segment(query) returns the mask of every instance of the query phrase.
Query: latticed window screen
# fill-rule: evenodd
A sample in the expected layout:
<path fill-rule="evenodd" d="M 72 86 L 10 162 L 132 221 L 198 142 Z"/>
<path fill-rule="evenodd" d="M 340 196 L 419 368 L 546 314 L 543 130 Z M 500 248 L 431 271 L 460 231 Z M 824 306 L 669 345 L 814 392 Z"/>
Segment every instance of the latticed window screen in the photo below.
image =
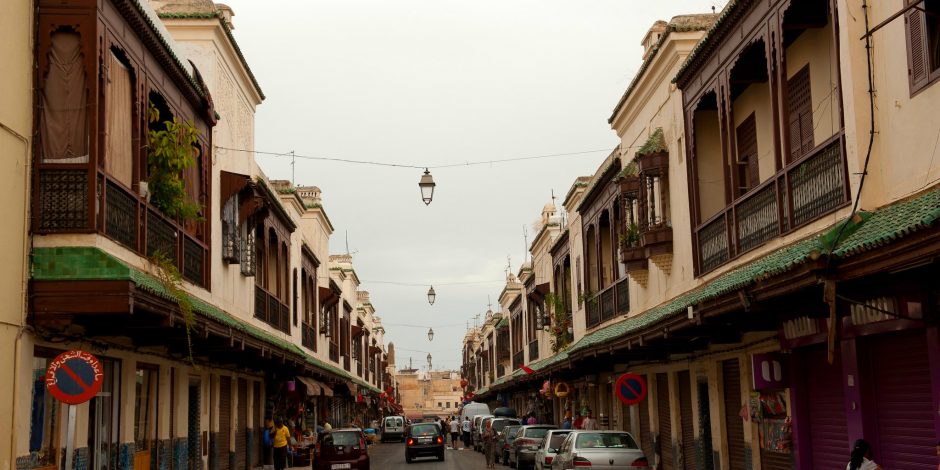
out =
<path fill-rule="evenodd" d="M 790 148 L 789 161 L 794 161 L 814 148 L 814 128 L 813 124 L 811 86 L 809 65 L 807 65 L 787 80 L 787 101 L 789 120 L 789 136 Z"/>
<path fill-rule="evenodd" d="M 224 262 L 231 264 L 240 263 L 241 242 L 240 229 L 238 225 L 238 193 L 234 193 L 225 203 L 222 210 L 222 258 Z"/>
<path fill-rule="evenodd" d="M 758 157 L 756 122 L 755 115 L 752 113 L 736 128 L 737 157 L 736 161 L 738 170 L 737 174 L 738 196 L 742 195 L 760 184 Z"/>

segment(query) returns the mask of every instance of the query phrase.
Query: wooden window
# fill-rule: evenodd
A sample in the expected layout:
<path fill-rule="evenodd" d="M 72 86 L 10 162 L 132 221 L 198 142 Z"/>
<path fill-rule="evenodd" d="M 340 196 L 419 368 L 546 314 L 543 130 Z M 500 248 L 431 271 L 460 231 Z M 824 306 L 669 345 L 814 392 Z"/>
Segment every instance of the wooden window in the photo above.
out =
<path fill-rule="evenodd" d="M 133 181 L 133 165 L 134 155 L 132 139 L 133 135 L 133 124 L 134 88 L 131 68 L 113 50 L 108 53 L 107 66 L 104 72 L 106 85 L 105 92 L 105 165 L 107 173 L 126 187 L 131 188 Z"/>
<path fill-rule="evenodd" d="M 737 196 L 741 196 L 755 187 L 760 183 L 757 147 L 756 122 L 755 116 L 752 112 L 736 129 L 737 157 L 737 179 L 738 189 Z"/>
<path fill-rule="evenodd" d="M 135 373 L 135 390 L 134 433 L 135 452 L 149 451 L 156 438 L 156 418 L 158 411 L 157 407 L 158 381 L 158 370 L 153 366 L 149 366 L 139 363 Z M 149 464 L 149 455 L 145 457 Z"/>
<path fill-rule="evenodd" d="M 917 3 L 918 5 L 908 10 L 905 14 L 905 18 L 910 85 L 912 94 L 923 88 L 940 76 L 940 15 L 940 0 L 907 0 L 907 4 Z"/>
<path fill-rule="evenodd" d="M 808 64 L 787 80 L 787 102 L 789 121 L 788 126 L 790 150 L 787 161 L 792 162 L 814 149 L 814 127 L 813 123 L 811 86 L 809 65 Z"/>

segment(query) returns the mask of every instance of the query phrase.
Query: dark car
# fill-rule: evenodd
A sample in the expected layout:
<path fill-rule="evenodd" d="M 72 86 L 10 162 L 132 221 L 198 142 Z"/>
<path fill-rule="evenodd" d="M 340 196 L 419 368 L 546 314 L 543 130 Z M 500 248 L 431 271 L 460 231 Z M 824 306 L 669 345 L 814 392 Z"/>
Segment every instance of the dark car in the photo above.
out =
<path fill-rule="evenodd" d="M 411 426 L 409 433 L 406 438 L 405 459 L 407 463 L 411 463 L 416 457 L 427 456 L 436 456 L 439 461 L 445 460 L 445 449 L 443 433 L 437 423 L 416 423 Z"/>
<path fill-rule="evenodd" d="M 520 427 L 511 443 L 509 455 L 509 466 L 513 468 L 517 467 L 521 469 L 525 467 L 534 467 L 536 453 L 538 452 L 542 442 L 549 430 L 557 429 L 557 426 L 551 425 L 527 425 Z"/>
<path fill-rule="evenodd" d="M 370 459 L 368 454 L 366 441 L 360 429 L 352 428 L 343 428 L 324 434 L 318 446 L 317 454 L 312 468 L 316 470 L 370 470 Z"/>
<path fill-rule="evenodd" d="M 517 419 L 515 424 L 505 425 L 505 423 L 499 432 L 496 442 L 496 447 L 497 455 L 501 457 L 499 460 L 504 464 L 508 465 L 509 459 L 509 452 L 511 448 L 511 443 L 515 436 L 516 432 L 521 426 Z M 496 428 L 496 422 L 499 419 L 494 419 L 493 425 L 494 431 Z"/>

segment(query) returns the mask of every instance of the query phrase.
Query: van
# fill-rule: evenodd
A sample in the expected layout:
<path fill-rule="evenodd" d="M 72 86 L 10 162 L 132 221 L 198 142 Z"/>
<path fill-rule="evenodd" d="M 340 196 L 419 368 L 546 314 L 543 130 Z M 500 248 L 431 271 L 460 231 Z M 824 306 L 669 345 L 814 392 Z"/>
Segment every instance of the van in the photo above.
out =
<path fill-rule="evenodd" d="M 401 416 L 388 416 L 383 419 L 381 429 L 381 442 L 392 441 L 401 441 L 403 438 L 405 430 L 405 419 Z"/>
<path fill-rule="evenodd" d="M 489 406 L 484 403 L 475 402 L 471 402 L 464 405 L 462 410 L 460 419 L 461 423 L 468 417 L 471 419 L 477 415 L 487 415 L 491 414 L 490 411 Z"/>

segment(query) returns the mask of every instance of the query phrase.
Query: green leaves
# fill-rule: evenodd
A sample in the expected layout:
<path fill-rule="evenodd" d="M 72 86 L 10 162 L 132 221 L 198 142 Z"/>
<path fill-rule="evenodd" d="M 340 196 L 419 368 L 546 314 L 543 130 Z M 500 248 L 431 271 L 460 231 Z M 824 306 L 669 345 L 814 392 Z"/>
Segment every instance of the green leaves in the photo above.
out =
<path fill-rule="evenodd" d="M 175 117 L 170 121 L 164 121 L 162 130 L 151 129 L 148 134 L 149 151 L 148 156 L 149 176 L 148 187 L 151 194 L 151 203 L 168 216 L 186 221 L 195 221 L 202 220 L 201 213 L 204 207 L 197 202 L 189 199 L 186 190 L 186 184 L 183 175 L 184 171 L 197 165 L 199 154 L 198 140 L 200 132 L 191 121 L 181 121 Z M 160 119 L 160 112 L 151 102 L 148 111 L 148 119 L 150 123 L 157 123 Z"/>

